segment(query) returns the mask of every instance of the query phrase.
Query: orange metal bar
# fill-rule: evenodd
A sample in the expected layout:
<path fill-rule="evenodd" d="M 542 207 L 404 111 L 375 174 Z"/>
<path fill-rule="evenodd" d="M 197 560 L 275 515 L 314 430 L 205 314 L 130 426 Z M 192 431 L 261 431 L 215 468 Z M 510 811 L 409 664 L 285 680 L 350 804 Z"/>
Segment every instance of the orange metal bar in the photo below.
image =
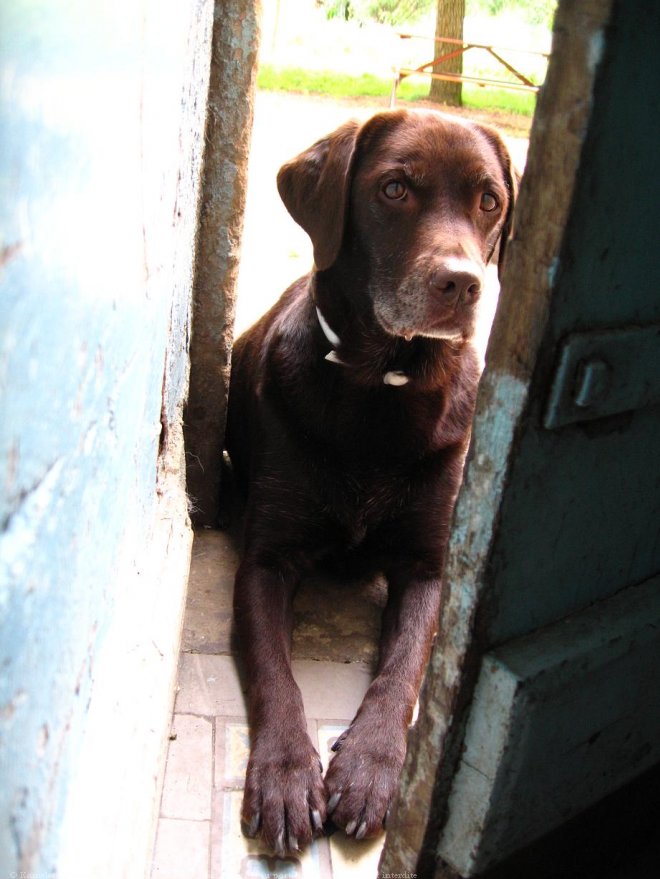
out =
<path fill-rule="evenodd" d="M 498 52 L 515 52 L 549 58 L 549 54 L 530 50 L 499 47 L 482 44 L 469 43 L 454 38 L 440 37 L 424 37 L 410 34 L 398 33 L 399 39 L 418 39 L 431 40 L 436 43 L 445 43 L 462 47 L 461 48 L 437 57 L 415 69 L 407 68 L 401 68 L 396 71 L 390 103 L 393 107 L 396 99 L 396 91 L 400 82 L 408 76 L 416 74 L 424 74 L 432 78 L 455 82 L 468 82 L 477 84 L 481 86 L 494 86 L 517 90 L 538 92 L 540 87 L 534 83 L 498 54 Z M 487 51 L 519 80 L 519 83 L 458 74 L 437 72 L 436 68 L 449 59 L 463 54 L 473 48 Z"/>
<path fill-rule="evenodd" d="M 484 44 L 466 43 L 466 41 L 453 38 L 443 37 L 431 37 L 398 32 L 397 35 L 400 39 L 416 39 L 444 43 L 449 43 L 457 45 L 461 45 L 484 49 L 495 49 L 499 51 L 515 52 L 522 54 L 528 54 L 548 58 L 550 57 L 548 53 L 540 52 L 532 50 L 511 47 L 493 46 Z"/>
<path fill-rule="evenodd" d="M 427 62 L 415 70 L 415 72 L 423 73 L 427 73 L 426 68 L 429 67 L 434 67 L 445 61 L 464 53 L 470 47 L 466 47 L 461 49 L 444 55 Z"/>
<path fill-rule="evenodd" d="M 493 57 L 512 73 L 522 82 L 529 87 L 535 87 L 535 84 L 522 74 L 509 63 L 495 52 L 493 48 L 489 48 L 488 50 Z"/>

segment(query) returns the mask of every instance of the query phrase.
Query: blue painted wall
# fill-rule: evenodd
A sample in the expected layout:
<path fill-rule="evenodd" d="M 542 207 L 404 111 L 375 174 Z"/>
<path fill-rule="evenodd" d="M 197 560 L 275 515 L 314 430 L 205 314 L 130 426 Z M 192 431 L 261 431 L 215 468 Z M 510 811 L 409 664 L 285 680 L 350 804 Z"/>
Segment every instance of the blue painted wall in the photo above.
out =
<path fill-rule="evenodd" d="M 0 875 L 27 869 L 48 876 L 59 860 L 60 835 L 95 702 L 116 700 L 117 739 L 122 740 L 122 679 L 113 693 L 96 693 L 94 682 L 105 644 L 122 643 L 117 634 L 129 619 L 149 640 L 155 607 L 162 601 L 180 601 L 180 593 L 165 595 L 147 555 L 162 516 L 163 494 L 181 492 L 177 430 L 188 373 L 187 350 L 193 243 L 208 70 L 211 6 L 203 0 L 181 3 L 144 0 L 12 0 L 0 12 L 0 722 Z M 142 674 L 122 657 L 119 665 L 127 676 Z M 168 550 L 187 544 L 184 526 Z M 177 620 L 168 622 L 175 642 Z"/>

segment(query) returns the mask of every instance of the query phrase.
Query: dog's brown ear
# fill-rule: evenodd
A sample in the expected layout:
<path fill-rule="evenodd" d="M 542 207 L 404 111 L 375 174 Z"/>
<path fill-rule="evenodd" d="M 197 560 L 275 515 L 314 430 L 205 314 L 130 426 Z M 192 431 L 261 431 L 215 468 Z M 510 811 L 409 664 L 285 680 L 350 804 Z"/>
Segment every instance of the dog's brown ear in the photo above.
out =
<path fill-rule="evenodd" d="M 509 150 L 498 132 L 493 128 L 479 124 L 477 127 L 484 133 L 497 153 L 509 193 L 509 201 L 503 225 L 501 229 L 499 238 L 494 248 L 493 256 L 497 256 L 498 274 L 501 279 L 507 242 L 513 237 L 514 212 L 520 180 L 520 174 L 514 166 Z"/>
<path fill-rule="evenodd" d="M 514 225 L 514 212 L 520 180 L 520 174 L 514 166 L 507 150 L 506 155 L 508 163 L 504 166 L 510 195 L 509 203 L 504 223 L 500 234 L 498 260 L 498 275 L 501 280 L 505 253 L 508 241 L 513 237 Z"/>
<path fill-rule="evenodd" d="M 328 269 L 337 258 L 342 242 L 350 190 L 352 161 L 361 124 L 353 120 L 344 124 L 334 132 L 323 138 L 281 168 L 277 178 L 278 191 L 287 209 L 293 218 L 309 235 L 313 244 L 315 265 L 318 270 Z"/>

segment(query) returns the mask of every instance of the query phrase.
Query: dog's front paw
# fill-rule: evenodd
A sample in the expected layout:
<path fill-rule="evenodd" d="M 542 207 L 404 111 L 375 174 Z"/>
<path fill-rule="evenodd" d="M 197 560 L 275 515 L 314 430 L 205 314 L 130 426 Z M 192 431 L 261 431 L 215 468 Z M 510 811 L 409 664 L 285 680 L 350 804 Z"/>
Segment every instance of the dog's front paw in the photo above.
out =
<path fill-rule="evenodd" d="M 325 795 L 322 777 L 322 767 L 318 755 L 305 731 L 294 734 L 261 735 L 253 746 L 248 763 L 241 816 L 243 831 L 247 837 L 259 837 L 271 851 L 280 856 L 301 851 L 323 827 L 326 815 Z"/>
<path fill-rule="evenodd" d="M 406 749 L 405 738 L 394 733 L 386 742 L 381 735 L 369 736 L 369 728 L 360 730 L 356 724 L 345 732 L 332 747 L 335 752 L 325 778 L 328 816 L 334 824 L 345 829 L 346 834 L 361 839 L 378 835 L 385 827 L 390 807 L 397 789 Z"/>

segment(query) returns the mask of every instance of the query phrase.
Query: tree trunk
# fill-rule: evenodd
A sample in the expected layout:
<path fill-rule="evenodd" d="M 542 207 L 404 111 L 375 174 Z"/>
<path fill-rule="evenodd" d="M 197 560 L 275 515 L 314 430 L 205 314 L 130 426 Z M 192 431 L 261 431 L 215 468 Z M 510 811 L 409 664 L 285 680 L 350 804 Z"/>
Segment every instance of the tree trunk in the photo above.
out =
<path fill-rule="evenodd" d="M 463 23 L 465 15 L 465 0 L 438 0 L 437 9 L 436 29 L 435 34 L 436 38 L 445 37 L 463 40 Z M 429 97 L 435 101 L 453 106 L 461 106 L 462 83 L 444 80 L 432 79 Z M 463 54 L 461 53 L 435 67 L 433 72 L 462 74 Z M 434 57 L 450 53 L 461 47 L 450 43 L 436 43 Z"/>

